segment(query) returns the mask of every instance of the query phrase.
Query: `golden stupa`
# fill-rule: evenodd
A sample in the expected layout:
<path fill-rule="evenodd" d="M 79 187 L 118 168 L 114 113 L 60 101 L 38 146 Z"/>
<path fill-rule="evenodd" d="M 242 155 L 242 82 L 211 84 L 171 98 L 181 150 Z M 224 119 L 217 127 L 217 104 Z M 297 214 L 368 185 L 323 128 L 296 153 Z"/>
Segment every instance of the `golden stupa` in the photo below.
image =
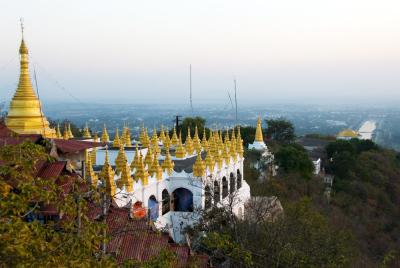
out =
<path fill-rule="evenodd" d="M 40 134 L 47 138 L 56 138 L 56 130 L 49 127 L 49 123 L 42 111 L 41 104 L 35 93 L 31 83 L 28 65 L 28 50 L 23 38 L 22 39 L 19 51 L 20 57 L 20 73 L 18 86 L 9 106 L 8 114 L 5 121 L 7 127 L 19 134 Z"/>

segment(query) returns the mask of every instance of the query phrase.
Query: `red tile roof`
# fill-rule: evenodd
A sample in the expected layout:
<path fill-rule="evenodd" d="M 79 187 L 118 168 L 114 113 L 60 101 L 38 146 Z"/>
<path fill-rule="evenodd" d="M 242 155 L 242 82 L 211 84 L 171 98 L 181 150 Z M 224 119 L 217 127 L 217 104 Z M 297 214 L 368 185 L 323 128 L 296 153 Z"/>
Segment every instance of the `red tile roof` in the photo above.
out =
<path fill-rule="evenodd" d="M 145 219 L 131 219 L 129 216 L 129 210 L 125 208 L 119 208 L 111 206 L 106 217 L 106 222 L 108 226 L 110 240 L 107 246 L 108 253 L 113 254 L 120 264 L 126 260 L 146 261 L 159 255 L 160 251 L 164 249 L 168 249 L 176 253 L 178 259 L 175 267 L 186 267 L 190 262 L 194 262 L 201 267 L 208 267 L 208 256 L 200 256 L 194 260 L 190 254 L 188 246 L 181 246 L 173 243 L 169 243 L 169 236 L 164 234 L 160 234 L 154 231 Z M 100 207 L 90 203 L 88 213 L 88 217 L 91 219 L 95 219 L 99 215 L 101 211 Z"/>
<path fill-rule="evenodd" d="M 39 177 L 43 179 L 57 178 L 60 176 L 66 165 L 66 161 L 58 161 L 51 163 L 47 162 L 37 165 L 41 165 L 40 170 L 38 167 L 38 173 L 37 171 L 36 177 Z"/>
<path fill-rule="evenodd" d="M 3 122 L 0 122 L 0 146 L 11 145 L 16 145 L 28 140 L 35 143 L 42 139 L 42 136 L 38 134 L 18 134 L 9 129 Z"/>
<path fill-rule="evenodd" d="M 102 143 L 84 141 L 72 140 L 54 139 L 55 144 L 58 150 L 59 150 L 63 153 L 72 153 L 79 152 L 86 149 L 102 146 Z"/>

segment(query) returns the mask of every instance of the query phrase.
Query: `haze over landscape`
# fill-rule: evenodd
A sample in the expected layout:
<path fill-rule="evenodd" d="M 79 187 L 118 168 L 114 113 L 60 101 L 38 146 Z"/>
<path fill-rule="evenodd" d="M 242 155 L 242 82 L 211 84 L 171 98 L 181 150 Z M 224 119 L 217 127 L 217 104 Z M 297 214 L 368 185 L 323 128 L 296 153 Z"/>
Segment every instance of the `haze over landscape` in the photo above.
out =
<path fill-rule="evenodd" d="M 361 0 L 328 2 L 315 0 L 295 1 L 175 1 L 121 1 L 111 6 L 107 1 L 2 1 L 0 23 L 2 46 L 0 53 L 0 98 L 8 103 L 16 86 L 19 65 L 17 49 L 20 35 L 18 18 L 23 17 L 25 22 L 25 37 L 30 50 L 31 66 L 36 65 L 41 99 L 47 101 L 78 102 L 120 103 L 157 102 L 188 104 L 189 86 L 189 64 L 193 65 L 193 98 L 195 104 L 214 103 L 225 104 L 228 100 L 227 91 L 233 91 L 233 78 L 238 79 L 238 94 L 241 103 L 253 104 L 297 102 L 331 104 L 356 103 L 395 104 L 400 99 L 400 79 L 397 74 L 400 67 L 400 18 L 398 14 L 400 3 L 396 1 Z"/>

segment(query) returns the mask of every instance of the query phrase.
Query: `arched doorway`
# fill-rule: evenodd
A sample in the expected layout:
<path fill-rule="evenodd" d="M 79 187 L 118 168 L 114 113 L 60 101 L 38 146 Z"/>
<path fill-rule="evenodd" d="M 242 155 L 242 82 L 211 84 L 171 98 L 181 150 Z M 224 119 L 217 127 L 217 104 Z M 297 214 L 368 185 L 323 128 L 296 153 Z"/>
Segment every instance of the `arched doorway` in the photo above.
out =
<path fill-rule="evenodd" d="M 169 212 L 170 210 L 170 197 L 168 192 L 165 188 L 162 192 L 162 215 L 163 215 Z"/>
<path fill-rule="evenodd" d="M 216 205 L 219 201 L 220 203 L 220 186 L 218 181 L 215 181 L 214 184 L 214 205 Z"/>
<path fill-rule="evenodd" d="M 239 169 L 237 171 L 237 189 L 240 189 L 242 185 L 242 176 Z"/>
<path fill-rule="evenodd" d="M 228 196 L 228 182 L 225 176 L 222 179 L 222 197 L 223 199 Z"/>
<path fill-rule="evenodd" d="M 236 183 L 235 178 L 233 173 L 231 171 L 230 176 L 230 184 L 229 182 L 230 190 L 230 194 L 234 193 L 236 189 Z"/>
<path fill-rule="evenodd" d="M 211 208 L 212 203 L 211 190 L 209 185 L 208 184 L 205 188 L 205 209 L 207 209 Z"/>
<path fill-rule="evenodd" d="M 173 193 L 173 211 L 189 212 L 193 212 L 193 193 L 189 190 L 185 188 L 177 188 Z"/>
<path fill-rule="evenodd" d="M 149 197 L 148 203 L 148 207 L 150 211 L 149 210 L 150 218 L 151 220 L 156 221 L 158 217 L 159 211 L 158 201 L 157 201 L 155 196 L 153 195 Z"/>

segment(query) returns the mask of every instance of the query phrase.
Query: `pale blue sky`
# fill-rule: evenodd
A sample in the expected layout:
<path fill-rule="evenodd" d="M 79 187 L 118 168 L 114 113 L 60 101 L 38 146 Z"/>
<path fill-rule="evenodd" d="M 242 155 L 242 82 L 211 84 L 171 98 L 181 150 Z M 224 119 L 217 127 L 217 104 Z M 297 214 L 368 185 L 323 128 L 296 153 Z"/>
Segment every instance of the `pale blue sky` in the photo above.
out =
<path fill-rule="evenodd" d="M 55 80 L 73 95 L 84 101 L 89 100 L 103 101 L 107 99 L 124 102 L 153 100 L 170 102 L 174 99 L 185 103 L 188 98 L 189 63 L 193 65 L 193 94 L 195 103 L 212 99 L 226 102 L 228 89 L 232 90 L 234 77 L 238 78 L 238 93 L 242 102 L 279 100 L 284 101 L 319 99 L 338 102 L 345 100 L 356 100 L 361 95 L 374 100 L 400 100 L 400 1 L 396 0 L 279 0 L 245 1 L 223 0 L 101 1 L 97 0 L 41 1 L 0 0 L 0 99 L 8 102 L 16 86 L 19 66 L 17 55 L 20 38 L 19 18 L 23 16 L 25 23 L 25 39 L 30 50 L 31 62 L 36 62 L 41 98 L 74 101 L 71 97 L 56 84 Z"/>

